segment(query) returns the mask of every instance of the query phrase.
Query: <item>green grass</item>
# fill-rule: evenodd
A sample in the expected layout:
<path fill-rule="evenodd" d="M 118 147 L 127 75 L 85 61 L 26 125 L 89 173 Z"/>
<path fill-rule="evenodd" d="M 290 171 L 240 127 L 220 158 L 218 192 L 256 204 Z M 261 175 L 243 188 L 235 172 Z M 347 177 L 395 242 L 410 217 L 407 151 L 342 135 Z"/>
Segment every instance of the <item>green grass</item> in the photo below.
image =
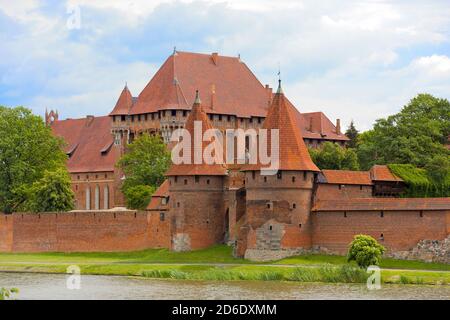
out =
<path fill-rule="evenodd" d="M 9 261 L 22 262 L 51 262 L 68 263 L 72 262 L 89 263 L 109 263 L 113 262 L 118 263 L 207 263 L 231 263 L 235 264 L 250 263 L 250 261 L 243 259 L 232 257 L 232 248 L 224 245 L 218 245 L 205 249 L 186 252 L 174 252 L 167 249 L 150 249 L 141 251 L 129 252 L 69 253 L 41 253 L 37 254 L 19 253 L 10 254 L 8 253 L 0 253 L 0 263 Z"/>
<path fill-rule="evenodd" d="M 118 253 L 76 253 L 0 254 L 0 271 L 64 273 L 69 265 L 74 264 L 80 266 L 82 274 L 109 275 L 144 276 L 150 278 L 182 279 L 193 280 L 259 280 L 270 281 L 333 282 L 358 283 L 364 282 L 368 275 L 353 263 L 346 263 L 346 256 L 328 255 L 304 255 L 291 257 L 273 262 L 256 263 L 232 257 L 232 248 L 222 245 L 190 252 L 173 252 L 166 249 L 153 249 L 136 252 Z M 381 264 L 383 281 L 387 283 L 450 284 L 450 271 L 450 265 L 445 264 L 389 259 L 383 259 Z"/>
<path fill-rule="evenodd" d="M 348 264 L 346 256 L 330 255 L 309 254 L 303 255 L 290 257 L 274 262 L 274 264 L 284 264 L 288 265 L 292 264 L 305 265 L 319 265 L 323 264 L 342 265 Z M 442 263 L 432 263 L 419 261 L 401 260 L 387 258 L 383 258 L 380 264 L 380 268 L 397 269 L 406 269 L 429 270 L 435 270 L 450 271 L 450 265 Z M 355 265 L 355 263 L 353 262 L 350 264 Z"/>
<path fill-rule="evenodd" d="M 325 264 L 338 265 L 347 265 L 346 256 L 330 255 L 309 254 L 291 257 L 272 262 L 256 263 L 248 260 L 232 257 L 232 248 L 224 245 L 218 245 L 205 249 L 186 252 L 175 252 L 164 249 L 154 249 L 132 252 L 113 252 L 91 253 L 41 253 L 37 254 L 29 253 L 0 253 L 0 265 L 6 263 L 10 264 L 15 262 L 20 263 L 69 263 L 85 264 L 102 263 L 128 264 L 169 263 L 195 263 L 236 264 L 249 264 L 302 265 L 321 265 Z M 450 271 L 450 265 L 441 263 L 431 263 L 416 261 L 399 260 L 384 258 L 381 263 L 381 268 L 429 270 L 437 270 Z"/>

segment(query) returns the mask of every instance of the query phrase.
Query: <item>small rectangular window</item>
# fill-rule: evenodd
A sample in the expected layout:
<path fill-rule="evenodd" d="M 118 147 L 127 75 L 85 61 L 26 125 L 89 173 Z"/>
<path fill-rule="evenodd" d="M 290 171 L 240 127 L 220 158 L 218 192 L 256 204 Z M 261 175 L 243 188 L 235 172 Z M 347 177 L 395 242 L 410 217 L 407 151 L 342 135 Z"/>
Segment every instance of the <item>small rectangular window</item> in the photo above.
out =
<path fill-rule="evenodd" d="M 176 110 L 172 110 L 171 113 L 174 118 L 176 115 Z"/>
<path fill-rule="evenodd" d="M 160 212 L 160 221 L 164 221 L 165 219 L 165 213 L 164 212 Z"/>
<path fill-rule="evenodd" d="M 195 183 L 199 183 L 199 176 L 195 176 Z"/>
<path fill-rule="evenodd" d="M 282 179 L 282 172 L 280 171 L 278 171 L 277 176 L 278 179 Z"/>

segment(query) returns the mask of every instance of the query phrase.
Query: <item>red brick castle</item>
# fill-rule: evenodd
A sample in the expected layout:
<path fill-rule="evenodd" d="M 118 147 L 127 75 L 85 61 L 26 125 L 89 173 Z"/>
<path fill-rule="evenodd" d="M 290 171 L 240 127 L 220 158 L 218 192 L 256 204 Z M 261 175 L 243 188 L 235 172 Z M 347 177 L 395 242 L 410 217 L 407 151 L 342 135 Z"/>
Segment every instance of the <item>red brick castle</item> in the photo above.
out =
<path fill-rule="evenodd" d="M 67 213 L 17 214 L 0 217 L 0 251 L 117 251 L 164 247 L 178 251 L 198 249 L 221 243 L 234 245 L 236 255 L 258 260 L 274 259 L 307 251 L 344 252 L 355 234 L 369 234 L 379 240 L 391 253 L 406 252 L 423 239 L 442 240 L 450 235 L 450 198 L 400 198 L 405 183 L 385 166 L 375 166 L 368 171 L 320 170 L 311 160 L 306 146 L 316 146 L 327 140 L 344 145 L 348 138 L 341 132 L 339 120 L 335 125 L 321 113 L 301 113 L 288 101 L 280 85 L 274 94 L 269 86 L 263 86 L 239 58 L 180 52 L 174 51 L 136 99 L 125 86 L 110 116 L 62 120 L 53 111 L 45 118 L 57 135 L 63 136 L 67 143 L 68 164 L 79 211 Z M 261 175 L 262 164 L 174 164 L 166 172 L 167 179 L 154 194 L 146 211 L 140 212 L 110 208 L 124 206 L 119 187 L 124 177 L 115 167 L 116 161 L 124 151 L 124 146 L 143 132 L 161 135 L 168 143 L 173 130 L 184 128 L 193 134 L 195 121 L 201 121 L 203 130 L 214 129 L 279 129 L 279 171 L 273 175 Z"/>

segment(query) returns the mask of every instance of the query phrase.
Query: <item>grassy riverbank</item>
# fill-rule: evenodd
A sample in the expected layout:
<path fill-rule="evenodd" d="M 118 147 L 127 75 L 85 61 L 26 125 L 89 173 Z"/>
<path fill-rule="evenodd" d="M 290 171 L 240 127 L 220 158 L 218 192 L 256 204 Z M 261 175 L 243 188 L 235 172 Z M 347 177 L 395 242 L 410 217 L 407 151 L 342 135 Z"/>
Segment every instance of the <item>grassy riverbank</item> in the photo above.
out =
<path fill-rule="evenodd" d="M 207 280 L 275 280 L 311 282 L 365 282 L 367 277 L 365 271 L 358 268 L 353 264 L 348 264 L 344 256 L 320 255 L 305 255 L 288 258 L 268 263 L 257 263 L 242 259 L 234 258 L 231 253 L 231 248 L 224 246 L 217 246 L 208 249 L 189 252 L 176 253 L 163 249 L 154 249 L 137 252 L 117 253 L 52 253 L 30 254 L 0 254 L 0 271 L 27 272 L 65 273 L 67 266 L 75 264 L 81 268 L 82 274 L 142 276 L 152 278 Z M 381 266 L 382 270 L 382 281 L 386 283 L 450 284 L 450 265 L 389 259 L 383 259 Z"/>

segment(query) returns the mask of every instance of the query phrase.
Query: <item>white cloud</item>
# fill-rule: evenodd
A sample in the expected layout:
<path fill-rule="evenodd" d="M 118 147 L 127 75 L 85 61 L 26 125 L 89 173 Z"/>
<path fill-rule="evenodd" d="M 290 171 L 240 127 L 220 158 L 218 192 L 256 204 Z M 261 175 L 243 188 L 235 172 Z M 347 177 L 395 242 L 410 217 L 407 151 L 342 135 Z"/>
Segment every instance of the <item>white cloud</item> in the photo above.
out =
<path fill-rule="evenodd" d="M 235 56 L 238 52 L 263 83 L 275 84 L 277 68 L 280 63 L 286 93 L 301 111 L 323 111 L 333 119 L 340 117 L 346 125 L 353 117 L 360 128 L 368 129 L 375 119 L 396 112 L 413 96 L 419 92 L 428 92 L 450 99 L 450 66 L 448 49 L 450 42 L 450 4 L 446 1 L 381 1 L 318 1 L 218 0 L 167 0 L 143 1 L 70 0 L 68 3 L 81 5 L 82 27 L 81 31 L 71 31 L 64 27 L 67 16 L 64 6 L 51 14 L 43 10 L 43 1 L 0 1 L 0 25 L 2 11 L 22 28 L 20 35 L 10 32 L 3 34 L 1 28 L 2 50 L 0 54 L 0 82 L 5 89 L 0 96 L 31 105 L 36 112 L 47 107 L 59 108 L 62 115 L 74 117 L 88 113 L 105 114 L 110 111 L 124 82 L 128 81 L 134 95 L 138 94 L 175 45 L 181 50 L 216 52 Z"/>

